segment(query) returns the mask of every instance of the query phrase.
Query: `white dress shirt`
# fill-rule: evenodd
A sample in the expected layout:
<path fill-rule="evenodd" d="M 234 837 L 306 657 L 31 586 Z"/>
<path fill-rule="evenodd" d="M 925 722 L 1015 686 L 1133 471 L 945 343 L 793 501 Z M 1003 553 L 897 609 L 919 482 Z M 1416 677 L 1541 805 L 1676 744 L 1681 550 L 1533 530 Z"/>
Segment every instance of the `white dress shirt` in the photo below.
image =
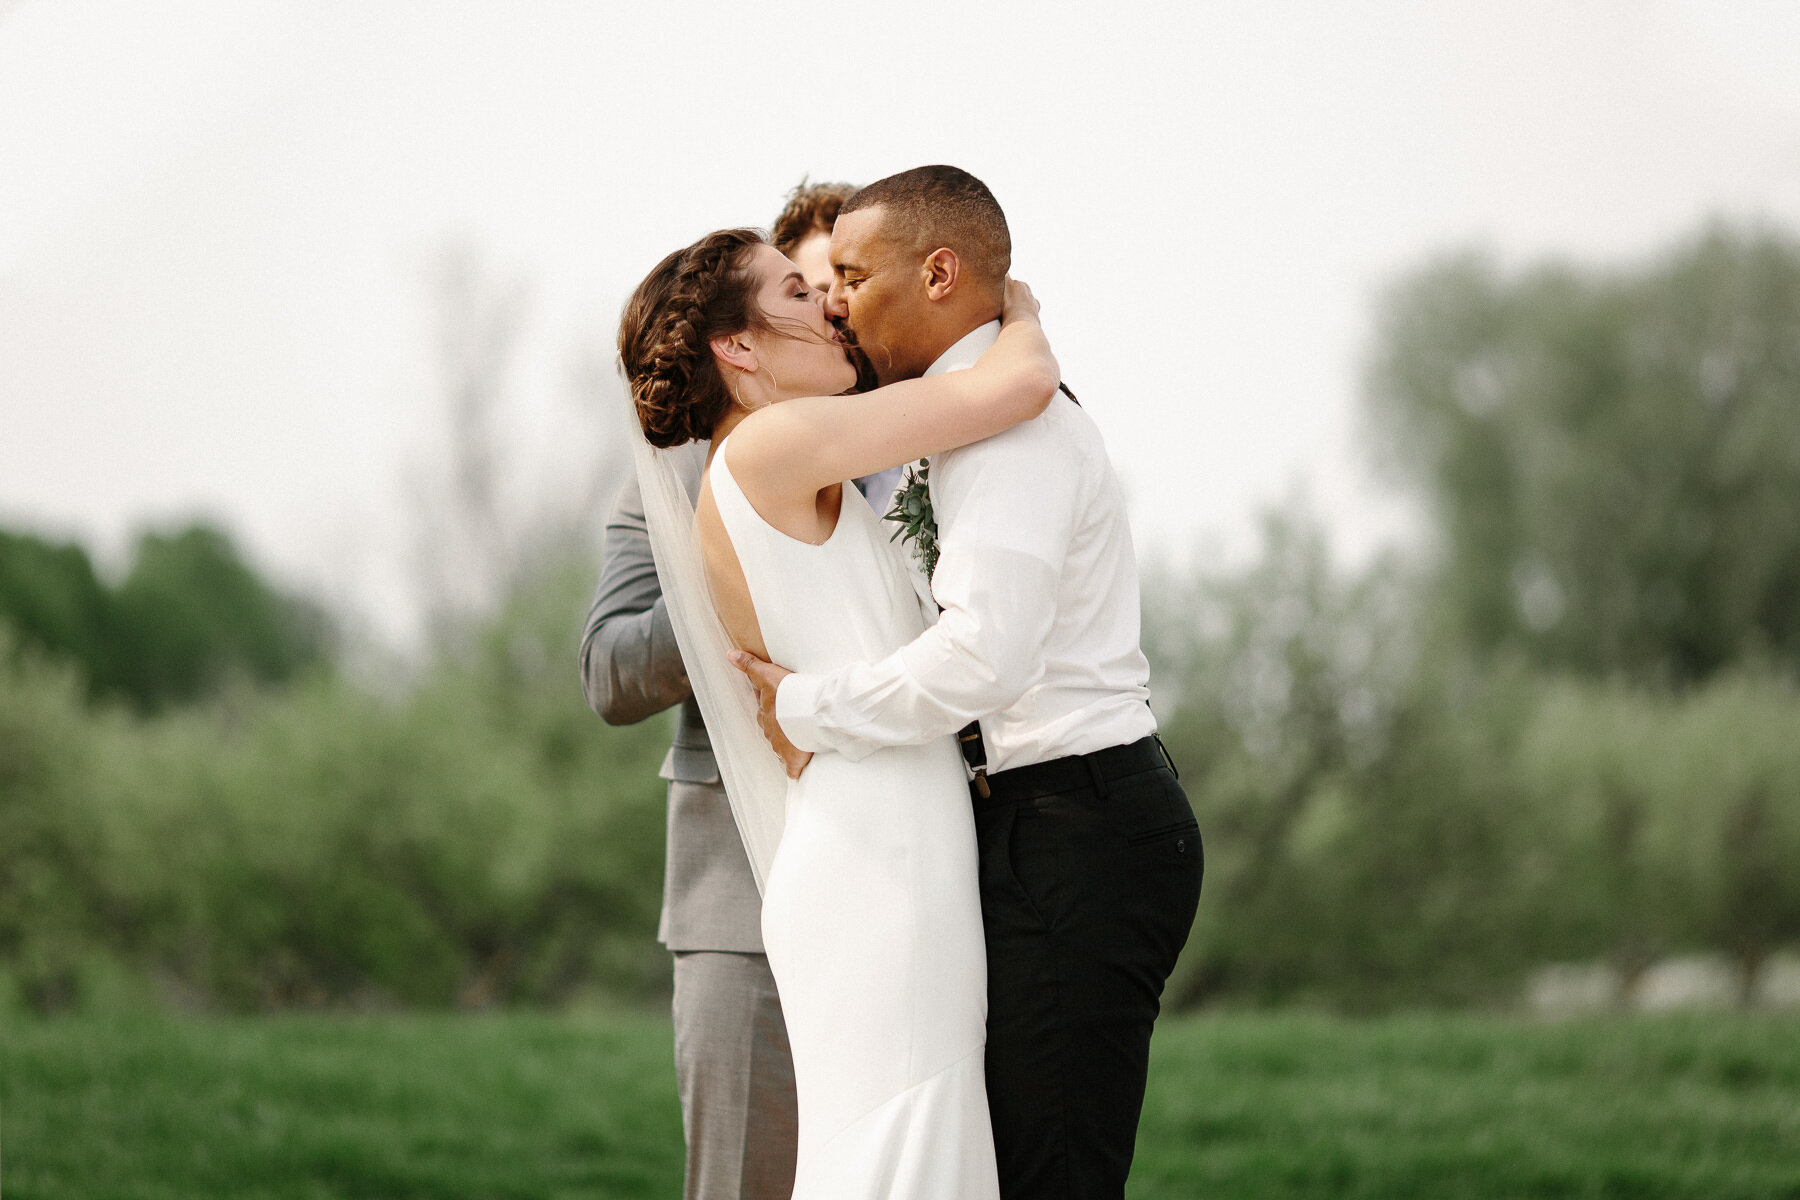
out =
<path fill-rule="evenodd" d="M 777 694 L 777 718 L 791 741 L 805 751 L 835 751 L 855 761 L 882 746 L 918 743 L 981 721 L 990 772 L 1137 741 L 1157 730 L 1148 705 L 1148 663 L 1140 649 L 1140 593 L 1123 495 L 1092 418 L 1059 392 L 1045 413 L 985 441 L 931 458 L 929 480 L 941 552 L 930 590 L 943 611 L 935 626 L 882 660 L 821 675 L 795 674 L 784 679 Z M 998 338 L 998 321 L 972 331 L 938 358 L 926 375 L 967 368 Z"/>

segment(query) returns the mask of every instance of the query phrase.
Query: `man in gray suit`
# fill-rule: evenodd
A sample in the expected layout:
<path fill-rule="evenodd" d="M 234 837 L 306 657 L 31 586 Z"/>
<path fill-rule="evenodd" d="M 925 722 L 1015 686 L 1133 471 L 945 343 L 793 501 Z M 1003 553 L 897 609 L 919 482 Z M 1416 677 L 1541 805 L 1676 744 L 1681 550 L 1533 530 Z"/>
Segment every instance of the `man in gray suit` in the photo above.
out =
<path fill-rule="evenodd" d="M 785 1025 L 761 939 L 759 895 L 683 665 L 653 563 L 638 484 L 634 476 L 623 487 L 606 531 L 603 573 L 582 641 L 580 661 L 587 704 L 610 724 L 630 724 L 680 703 L 680 724 L 660 774 L 669 781 L 666 864 L 659 939 L 674 954 L 675 1059 L 687 1147 L 686 1200 L 788 1200 L 794 1181 L 797 1122 L 793 1070 Z M 691 495 L 697 492 L 706 446 L 688 446 L 684 474 Z"/>

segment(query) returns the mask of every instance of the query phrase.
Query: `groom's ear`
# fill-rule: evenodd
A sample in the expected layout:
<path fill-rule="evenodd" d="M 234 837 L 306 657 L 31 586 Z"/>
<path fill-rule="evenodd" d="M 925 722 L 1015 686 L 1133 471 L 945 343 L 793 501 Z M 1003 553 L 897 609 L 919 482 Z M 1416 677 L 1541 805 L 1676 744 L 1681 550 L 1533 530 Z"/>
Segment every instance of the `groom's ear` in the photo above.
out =
<path fill-rule="evenodd" d="M 721 336 L 710 339 L 709 345 L 716 358 L 726 364 L 748 372 L 754 372 L 757 368 L 757 361 L 755 349 L 743 332 Z"/>
<path fill-rule="evenodd" d="M 932 301 L 941 301 L 953 294 L 959 281 L 960 263 L 955 251 L 946 247 L 933 250 L 922 262 L 921 269 L 927 298 Z"/>

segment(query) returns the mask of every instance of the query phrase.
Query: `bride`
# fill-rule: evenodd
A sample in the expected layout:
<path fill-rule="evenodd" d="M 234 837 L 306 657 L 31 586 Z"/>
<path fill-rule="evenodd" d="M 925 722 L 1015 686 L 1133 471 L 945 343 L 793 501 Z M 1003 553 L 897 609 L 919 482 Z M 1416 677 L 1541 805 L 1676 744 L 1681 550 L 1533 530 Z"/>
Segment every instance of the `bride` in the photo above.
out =
<path fill-rule="evenodd" d="M 793 1049 L 799 1121 L 795 1200 L 990 1200 L 998 1194 L 983 1072 L 986 972 L 973 823 L 964 767 L 953 739 L 878 750 L 859 761 L 821 753 L 791 782 L 757 732 L 749 689 L 723 658 L 729 644 L 806 672 L 882 658 L 919 635 L 934 612 L 921 578 L 880 519 L 843 481 L 986 438 L 1044 411 L 1060 379 L 1026 286 L 1008 282 L 1000 338 L 973 369 L 893 384 L 859 396 L 840 395 L 857 377 L 843 343 L 795 265 L 750 230 L 726 230 L 666 257 L 637 288 L 622 317 L 618 350 L 646 443 L 639 452 L 652 540 L 682 647 L 763 896 L 763 933 Z M 663 450 L 697 439 L 712 443 L 696 503 L 689 507 Z"/>

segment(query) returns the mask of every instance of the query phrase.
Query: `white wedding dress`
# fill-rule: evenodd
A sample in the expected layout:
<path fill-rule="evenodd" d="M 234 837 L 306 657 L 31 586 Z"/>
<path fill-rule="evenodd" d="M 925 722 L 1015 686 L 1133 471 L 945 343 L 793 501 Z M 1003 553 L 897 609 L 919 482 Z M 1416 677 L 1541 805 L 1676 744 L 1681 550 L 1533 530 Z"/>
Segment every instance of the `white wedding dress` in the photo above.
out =
<path fill-rule="evenodd" d="M 762 924 L 768 958 L 777 983 L 793 1054 L 799 1123 L 795 1200 L 993 1200 L 998 1194 L 984 1079 L 986 969 L 977 880 L 977 851 L 965 773 L 954 740 L 946 736 L 923 745 L 882 749 L 857 762 L 819 753 L 788 790 L 785 827 L 766 880 Z M 771 659 L 796 671 L 819 672 L 886 657 L 926 628 L 916 577 L 879 517 L 846 484 L 835 529 L 822 545 L 803 543 L 770 527 L 755 511 L 730 475 L 725 439 L 708 469 L 714 500 L 741 567 Z"/>

